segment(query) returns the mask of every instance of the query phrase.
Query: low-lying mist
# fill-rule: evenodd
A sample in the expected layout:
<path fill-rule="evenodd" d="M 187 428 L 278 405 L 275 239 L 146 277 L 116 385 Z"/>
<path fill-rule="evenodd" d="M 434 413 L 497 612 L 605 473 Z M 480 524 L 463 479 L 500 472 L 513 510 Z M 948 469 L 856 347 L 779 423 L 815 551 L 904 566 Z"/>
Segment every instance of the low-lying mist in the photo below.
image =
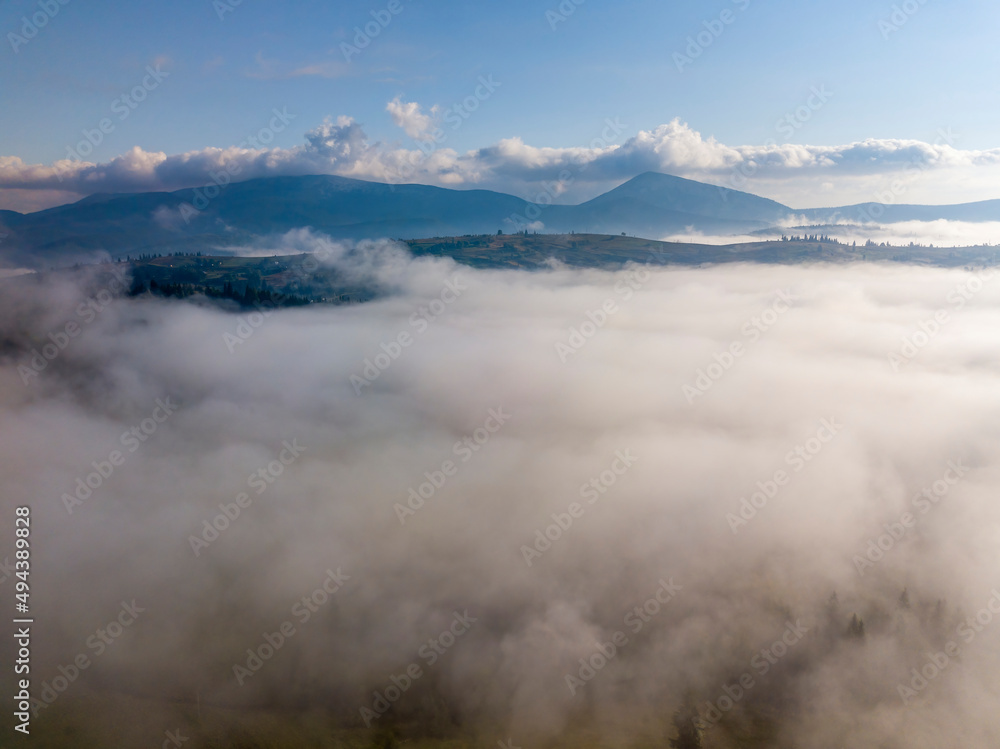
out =
<path fill-rule="evenodd" d="M 666 745 L 695 714 L 705 747 L 995 747 L 1000 739 L 1000 620 L 1000 502 L 1000 282 L 991 273 L 890 266 L 729 266 L 692 269 L 481 271 L 376 245 L 367 267 L 391 294 L 368 304 L 246 313 L 190 302 L 112 298 L 106 272 L 70 283 L 8 278 L 0 291 L 0 445 L 4 519 L 22 504 L 32 507 L 33 688 L 38 732 L 86 695 L 87 718 L 73 723 L 80 736 L 109 736 L 107 746 L 156 745 L 178 725 L 194 746 L 209 745 L 193 713 L 226 710 L 232 721 L 264 710 L 335 726 L 399 730 L 404 737 L 467 735 L 480 745 L 543 746 L 583 727 L 606 746 Z M 160 705 L 158 732 L 119 734 L 107 694 Z M 0 589 L 12 595 L 13 578 L 5 571 Z M 11 531 L 0 552 L 14 559 Z"/>
<path fill-rule="evenodd" d="M 819 226 L 810 226 L 810 222 L 803 216 L 787 222 L 787 229 L 778 228 L 752 234 L 730 235 L 710 235 L 695 231 L 682 232 L 663 237 L 663 241 L 720 245 L 775 240 L 783 234 L 794 235 L 823 235 L 847 244 L 856 243 L 862 246 L 868 241 L 902 247 L 912 245 L 943 247 L 956 247 L 993 246 L 1000 235 L 1000 222 L 988 221 L 976 222 L 941 219 L 929 221 L 916 220 L 881 223 L 870 221 L 849 221 Z"/>

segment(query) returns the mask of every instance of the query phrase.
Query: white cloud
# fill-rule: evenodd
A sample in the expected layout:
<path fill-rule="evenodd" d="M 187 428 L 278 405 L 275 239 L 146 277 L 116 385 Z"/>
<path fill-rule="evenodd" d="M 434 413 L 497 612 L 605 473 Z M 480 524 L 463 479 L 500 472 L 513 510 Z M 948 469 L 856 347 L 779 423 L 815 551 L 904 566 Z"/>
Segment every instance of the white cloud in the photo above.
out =
<path fill-rule="evenodd" d="M 559 180 L 564 203 L 587 199 L 645 171 L 659 171 L 752 192 L 801 208 L 876 200 L 897 181 L 905 187 L 895 191 L 897 202 L 954 203 L 995 197 L 1000 168 L 1000 150 L 961 150 L 949 144 L 896 139 L 872 139 L 836 146 L 819 146 L 788 144 L 731 146 L 702 135 L 678 118 L 616 144 L 602 123 L 589 146 L 541 147 L 527 144 L 519 137 L 505 138 L 489 146 L 462 153 L 448 147 L 409 149 L 371 141 L 362 126 L 349 117 L 330 118 L 305 134 L 305 145 L 289 148 L 210 148 L 172 155 L 135 148 L 102 164 L 61 160 L 51 165 L 28 164 L 16 156 L 0 157 L 0 207 L 35 209 L 38 204 L 13 191 L 60 191 L 51 204 L 69 193 L 81 196 L 97 192 L 172 190 L 210 183 L 212 174 L 227 164 L 238 166 L 240 178 L 321 173 L 388 182 L 409 181 L 453 187 L 474 186 L 509 192 L 531 198 L 543 183 Z M 437 123 L 437 107 L 425 111 L 418 102 L 404 102 L 398 96 L 385 107 L 394 123 L 416 140 L 428 142 Z"/>
<path fill-rule="evenodd" d="M 416 140 L 427 141 L 433 140 L 432 132 L 437 126 L 436 115 L 438 111 L 438 106 L 431 107 L 430 114 L 423 113 L 418 102 L 401 102 L 399 95 L 387 104 L 386 109 L 390 114 L 395 124 L 404 130 L 408 136 Z"/>

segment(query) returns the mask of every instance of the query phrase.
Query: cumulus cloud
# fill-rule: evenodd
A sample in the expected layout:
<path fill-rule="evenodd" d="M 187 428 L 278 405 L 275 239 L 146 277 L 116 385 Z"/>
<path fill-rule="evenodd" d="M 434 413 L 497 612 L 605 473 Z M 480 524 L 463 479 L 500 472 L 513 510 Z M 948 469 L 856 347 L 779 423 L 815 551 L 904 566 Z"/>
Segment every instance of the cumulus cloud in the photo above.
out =
<path fill-rule="evenodd" d="M 369 145 L 367 136 L 361 127 L 350 118 L 341 116 L 335 121 L 328 119 L 321 125 L 307 133 L 308 151 L 335 164 L 352 164 L 363 158 L 375 146 Z"/>
<path fill-rule="evenodd" d="M 901 267 L 745 266 L 668 270 L 488 272 L 401 254 L 380 273 L 397 291 L 366 305 L 288 310 L 248 323 L 245 315 L 186 303 L 113 300 L 85 322 L 76 311 L 106 283 L 98 273 L 83 285 L 8 278 L 0 302 L 3 511 L 31 504 L 33 517 L 32 602 L 38 608 L 33 674 L 40 686 L 81 652 L 98 661 L 37 718 L 32 730 L 73 730 L 100 743 L 126 728 L 154 737 L 177 726 L 202 741 L 319 744 L 337 726 L 364 727 L 363 715 L 414 662 L 421 672 L 373 726 L 395 726 L 403 738 L 469 736 L 486 745 L 511 735 L 514 745 L 540 745 L 559 733 L 569 744 L 663 742 L 685 700 L 707 718 L 722 705 L 726 716 L 708 730 L 713 747 L 744 746 L 751 737 L 775 746 L 896 746 L 993 745 L 1000 625 L 989 611 L 996 584 L 1000 442 L 996 428 L 1000 287 L 995 280 L 960 271 Z M 19 371 L 70 319 L 83 328 L 27 387 Z M 86 641 L 133 598 L 144 613 L 99 657 Z M 239 686 L 235 664 L 244 667 L 286 620 L 296 629 Z M 177 404 L 169 419 L 141 430 L 159 400 Z M 338 568 L 347 577 L 334 594 L 311 597 Z M 126 458 L 108 477 L 91 477 L 115 449 Z M 926 665 L 953 641 L 962 651 L 935 669 Z M 928 341 L 926 324 L 943 308 L 950 316 Z M 146 438 L 131 452 L 122 440 L 135 426 Z M 315 609 L 306 620 L 292 612 L 305 596 Z M 916 346 L 896 372 L 888 355 Z M 237 333 L 251 331 L 230 354 L 223 337 Z M 227 521 L 229 515 L 242 491 L 253 501 Z M 452 630 L 456 614 L 476 620 Z M 917 522 L 895 530 L 907 511 Z"/>
<path fill-rule="evenodd" d="M 230 164 L 243 178 L 324 173 L 387 182 L 413 181 L 446 186 L 484 187 L 512 192 L 531 200 L 549 180 L 563 183 L 564 200 L 584 200 L 644 171 L 661 171 L 765 195 L 800 208 L 874 200 L 902 175 L 911 184 L 906 200 L 941 203 L 994 197 L 993 186 L 1000 171 L 1000 150 L 965 150 L 954 147 L 952 135 L 933 143 L 898 139 L 872 139 L 836 146 L 784 144 L 730 146 L 704 136 L 679 119 L 625 138 L 626 126 L 615 119 L 597 125 L 590 144 L 546 147 L 528 145 L 519 137 L 504 138 L 495 144 L 461 153 L 446 144 L 452 127 L 444 127 L 441 144 L 417 149 L 372 142 L 361 125 L 348 116 L 328 119 L 305 134 L 305 145 L 286 149 L 242 146 L 223 148 L 214 147 L 177 155 L 145 151 L 136 147 L 106 163 L 96 164 L 73 159 L 62 159 L 51 165 L 27 164 L 15 156 L 0 157 L 0 188 L 13 208 L 24 203 L 16 191 L 41 190 L 84 195 L 100 191 L 109 192 L 176 189 L 211 183 L 211 173 Z M 438 108 L 423 109 L 417 102 L 403 102 L 398 96 L 385 107 L 394 123 L 412 139 L 428 143 L 438 123 Z"/>
<path fill-rule="evenodd" d="M 433 140 L 432 133 L 437 124 L 436 117 L 438 110 L 436 106 L 431 108 L 427 114 L 422 111 L 420 105 L 416 102 L 402 102 L 398 96 L 387 104 L 386 111 L 389 112 L 396 126 L 401 128 L 410 137 L 416 140 Z"/>

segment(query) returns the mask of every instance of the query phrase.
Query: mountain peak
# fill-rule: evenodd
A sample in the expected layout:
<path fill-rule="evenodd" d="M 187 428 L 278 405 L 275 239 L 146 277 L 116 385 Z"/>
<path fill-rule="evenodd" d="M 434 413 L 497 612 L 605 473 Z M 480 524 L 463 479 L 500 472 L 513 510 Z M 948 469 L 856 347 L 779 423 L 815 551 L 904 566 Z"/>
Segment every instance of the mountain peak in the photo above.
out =
<path fill-rule="evenodd" d="M 643 212 L 680 213 L 717 220 L 750 222 L 759 228 L 782 219 L 791 213 L 791 209 L 774 201 L 747 193 L 655 171 L 646 171 L 584 204 L 593 209 L 611 210 L 623 217 L 634 217 Z"/>

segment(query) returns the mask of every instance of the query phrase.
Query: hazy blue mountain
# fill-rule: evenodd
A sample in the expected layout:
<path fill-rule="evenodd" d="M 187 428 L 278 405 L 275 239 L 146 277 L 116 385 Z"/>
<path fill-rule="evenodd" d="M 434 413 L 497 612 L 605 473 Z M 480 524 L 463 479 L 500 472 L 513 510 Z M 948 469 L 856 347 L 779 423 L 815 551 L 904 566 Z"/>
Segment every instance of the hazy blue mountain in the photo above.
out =
<path fill-rule="evenodd" d="M 639 235 L 647 231 L 659 232 L 680 229 L 692 224 L 699 230 L 710 230 L 728 225 L 742 229 L 769 226 L 793 214 L 791 209 L 774 201 L 743 192 L 724 188 L 670 175 L 646 172 L 604 194 L 573 208 L 572 219 L 578 223 L 595 222 L 610 225 L 590 228 L 612 229 L 611 224 L 624 225 L 622 229 Z"/>
<path fill-rule="evenodd" d="M 0 240 L 7 236 L 10 228 L 16 226 L 24 217 L 24 215 L 13 211 L 0 210 Z"/>
<path fill-rule="evenodd" d="M 885 223 L 896 223 L 906 221 L 920 221 L 947 220 L 973 222 L 1000 221 L 1000 199 L 968 203 L 936 206 L 922 205 L 866 203 L 834 208 L 807 209 L 794 212 L 799 216 L 804 216 L 810 223 L 821 224 L 830 224 L 857 221 L 873 221 Z"/>
<path fill-rule="evenodd" d="M 70 204 L 28 214 L 0 210 L 0 257 L 5 265 L 39 266 L 71 263 L 103 250 L 114 257 L 178 251 L 219 251 L 294 228 L 311 227 L 334 238 L 355 239 L 375 237 L 416 238 L 512 232 L 528 226 L 550 232 L 626 233 L 655 239 L 684 230 L 721 234 L 759 230 L 783 221 L 827 224 L 867 215 L 884 222 L 943 218 L 970 221 L 1000 220 L 1000 200 L 949 206 L 866 205 L 796 211 L 770 199 L 677 177 L 648 171 L 593 199 L 577 205 L 534 206 L 517 197 L 488 190 L 458 190 L 412 184 L 391 185 L 326 175 L 261 178 L 216 188 L 130 194 L 98 194 Z"/>
<path fill-rule="evenodd" d="M 173 192 L 90 196 L 75 203 L 24 215 L 0 216 L 0 232 L 8 232 L 7 241 L 0 249 L 7 257 L 16 252 L 21 262 L 51 263 L 102 249 L 116 256 L 233 246 L 260 236 L 308 226 L 336 238 L 417 237 L 492 232 L 505 225 L 506 218 L 527 208 L 527 202 L 509 195 L 482 190 L 457 191 L 421 185 L 389 185 L 331 176 L 305 176 L 257 179 L 225 186 L 211 201 L 204 197 L 215 193 L 199 188 Z"/>

